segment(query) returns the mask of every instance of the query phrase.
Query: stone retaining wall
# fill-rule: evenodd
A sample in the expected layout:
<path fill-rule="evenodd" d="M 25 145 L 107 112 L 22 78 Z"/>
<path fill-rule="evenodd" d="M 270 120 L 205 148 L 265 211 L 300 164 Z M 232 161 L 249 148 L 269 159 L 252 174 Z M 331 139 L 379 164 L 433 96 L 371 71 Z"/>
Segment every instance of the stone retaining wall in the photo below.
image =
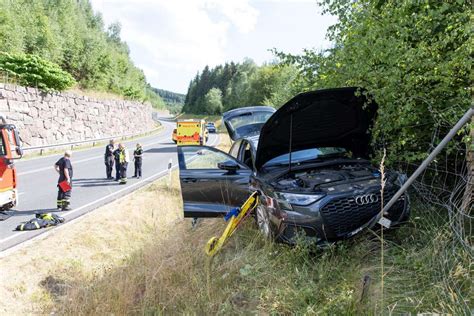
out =
<path fill-rule="evenodd" d="M 15 124 L 19 129 L 22 142 L 25 147 L 30 146 L 48 145 L 121 135 L 147 132 L 155 128 L 155 124 L 152 118 L 152 109 L 151 105 L 137 102 L 117 100 L 100 100 L 68 93 L 45 93 L 36 89 L 0 83 L 0 112 L 6 116 L 7 122 Z"/>

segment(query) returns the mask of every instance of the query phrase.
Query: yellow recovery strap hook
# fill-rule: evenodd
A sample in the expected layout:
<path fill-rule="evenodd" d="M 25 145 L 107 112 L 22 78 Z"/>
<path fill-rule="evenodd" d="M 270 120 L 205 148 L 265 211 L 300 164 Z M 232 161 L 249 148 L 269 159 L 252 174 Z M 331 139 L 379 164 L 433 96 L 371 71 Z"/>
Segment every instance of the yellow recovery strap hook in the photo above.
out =
<path fill-rule="evenodd" d="M 258 199 L 259 193 L 255 190 L 250 196 L 244 203 L 240 208 L 235 208 L 231 210 L 226 214 L 225 219 L 229 221 L 227 226 L 223 233 L 220 237 L 212 237 L 207 243 L 205 249 L 206 254 L 212 257 L 221 249 L 229 237 L 233 234 L 244 219 L 254 210 L 258 203 Z"/>

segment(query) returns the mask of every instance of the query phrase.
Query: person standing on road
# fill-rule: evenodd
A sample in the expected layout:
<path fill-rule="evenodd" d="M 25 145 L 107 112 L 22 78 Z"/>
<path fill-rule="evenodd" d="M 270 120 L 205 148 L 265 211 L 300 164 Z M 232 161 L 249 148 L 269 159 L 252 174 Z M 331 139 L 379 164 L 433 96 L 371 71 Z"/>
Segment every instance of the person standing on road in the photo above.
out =
<path fill-rule="evenodd" d="M 127 182 L 127 171 L 129 160 L 129 154 L 127 149 L 126 149 L 124 144 L 119 144 L 119 153 L 120 173 L 120 180 L 119 184 L 126 184 Z"/>
<path fill-rule="evenodd" d="M 135 178 L 140 179 L 142 176 L 142 160 L 143 150 L 140 143 L 136 143 L 136 148 L 134 152 L 134 165 L 135 169 L 134 176 Z"/>
<path fill-rule="evenodd" d="M 113 179 L 112 174 L 113 169 L 114 165 L 114 140 L 112 139 L 106 147 L 105 151 L 104 160 L 106 167 L 106 174 L 108 180 Z"/>
<path fill-rule="evenodd" d="M 119 181 L 121 177 L 120 176 L 120 168 L 121 170 L 120 161 L 120 149 L 118 146 L 113 152 L 113 154 L 115 162 L 115 168 L 116 172 L 115 181 Z M 120 144 L 119 145 L 120 147 Z"/>
<path fill-rule="evenodd" d="M 58 185 L 58 189 L 57 204 L 58 210 L 65 211 L 70 209 L 70 202 L 72 187 L 67 190 L 63 189 L 60 184 L 65 181 L 66 181 L 70 188 L 72 185 L 73 169 L 71 161 L 72 152 L 71 150 L 67 150 L 62 158 L 57 161 L 54 166 L 55 170 L 59 173 Z"/>

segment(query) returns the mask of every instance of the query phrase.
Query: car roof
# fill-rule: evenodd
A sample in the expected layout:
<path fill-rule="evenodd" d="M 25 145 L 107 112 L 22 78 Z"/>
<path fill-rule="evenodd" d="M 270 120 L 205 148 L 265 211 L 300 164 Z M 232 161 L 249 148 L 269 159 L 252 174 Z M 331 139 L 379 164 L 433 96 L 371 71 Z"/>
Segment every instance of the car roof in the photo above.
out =
<path fill-rule="evenodd" d="M 275 108 L 274 108 L 270 106 L 249 106 L 247 107 L 242 107 L 227 111 L 228 112 L 223 113 L 223 117 L 225 118 L 234 116 L 243 113 L 251 111 L 256 111 L 254 112 L 262 111 L 275 112 Z"/>

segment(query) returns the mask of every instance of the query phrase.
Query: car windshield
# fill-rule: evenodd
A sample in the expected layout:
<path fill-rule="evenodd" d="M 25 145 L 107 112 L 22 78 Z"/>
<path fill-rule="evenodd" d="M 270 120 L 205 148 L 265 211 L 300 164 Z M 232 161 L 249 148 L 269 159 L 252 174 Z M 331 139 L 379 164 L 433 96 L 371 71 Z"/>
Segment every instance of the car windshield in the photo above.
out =
<path fill-rule="evenodd" d="M 256 124 L 261 124 L 265 123 L 268 119 L 273 113 L 273 112 L 266 111 L 262 111 L 260 112 L 246 113 L 229 119 L 229 122 L 233 128 L 237 130 L 238 129 L 244 126 Z"/>
<path fill-rule="evenodd" d="M 319 148 L 314 148 L 298 151 L 292 152 L 291 159 L 291 164 L 306 162 L 311 161 L 337 156 L 343 156 L 347 154 L 347 150 L 343 148 L 337 147 L 323 147 Z M 285 154 L 274 158 L 265 163 L 264 167 L 279 165 L 287 165 L 289 162 L 289 154 Z"/>
<path fill-rule="evenodd" d="M 207 126 L 214 127 L 214 123 L 207 123 Z"/>

